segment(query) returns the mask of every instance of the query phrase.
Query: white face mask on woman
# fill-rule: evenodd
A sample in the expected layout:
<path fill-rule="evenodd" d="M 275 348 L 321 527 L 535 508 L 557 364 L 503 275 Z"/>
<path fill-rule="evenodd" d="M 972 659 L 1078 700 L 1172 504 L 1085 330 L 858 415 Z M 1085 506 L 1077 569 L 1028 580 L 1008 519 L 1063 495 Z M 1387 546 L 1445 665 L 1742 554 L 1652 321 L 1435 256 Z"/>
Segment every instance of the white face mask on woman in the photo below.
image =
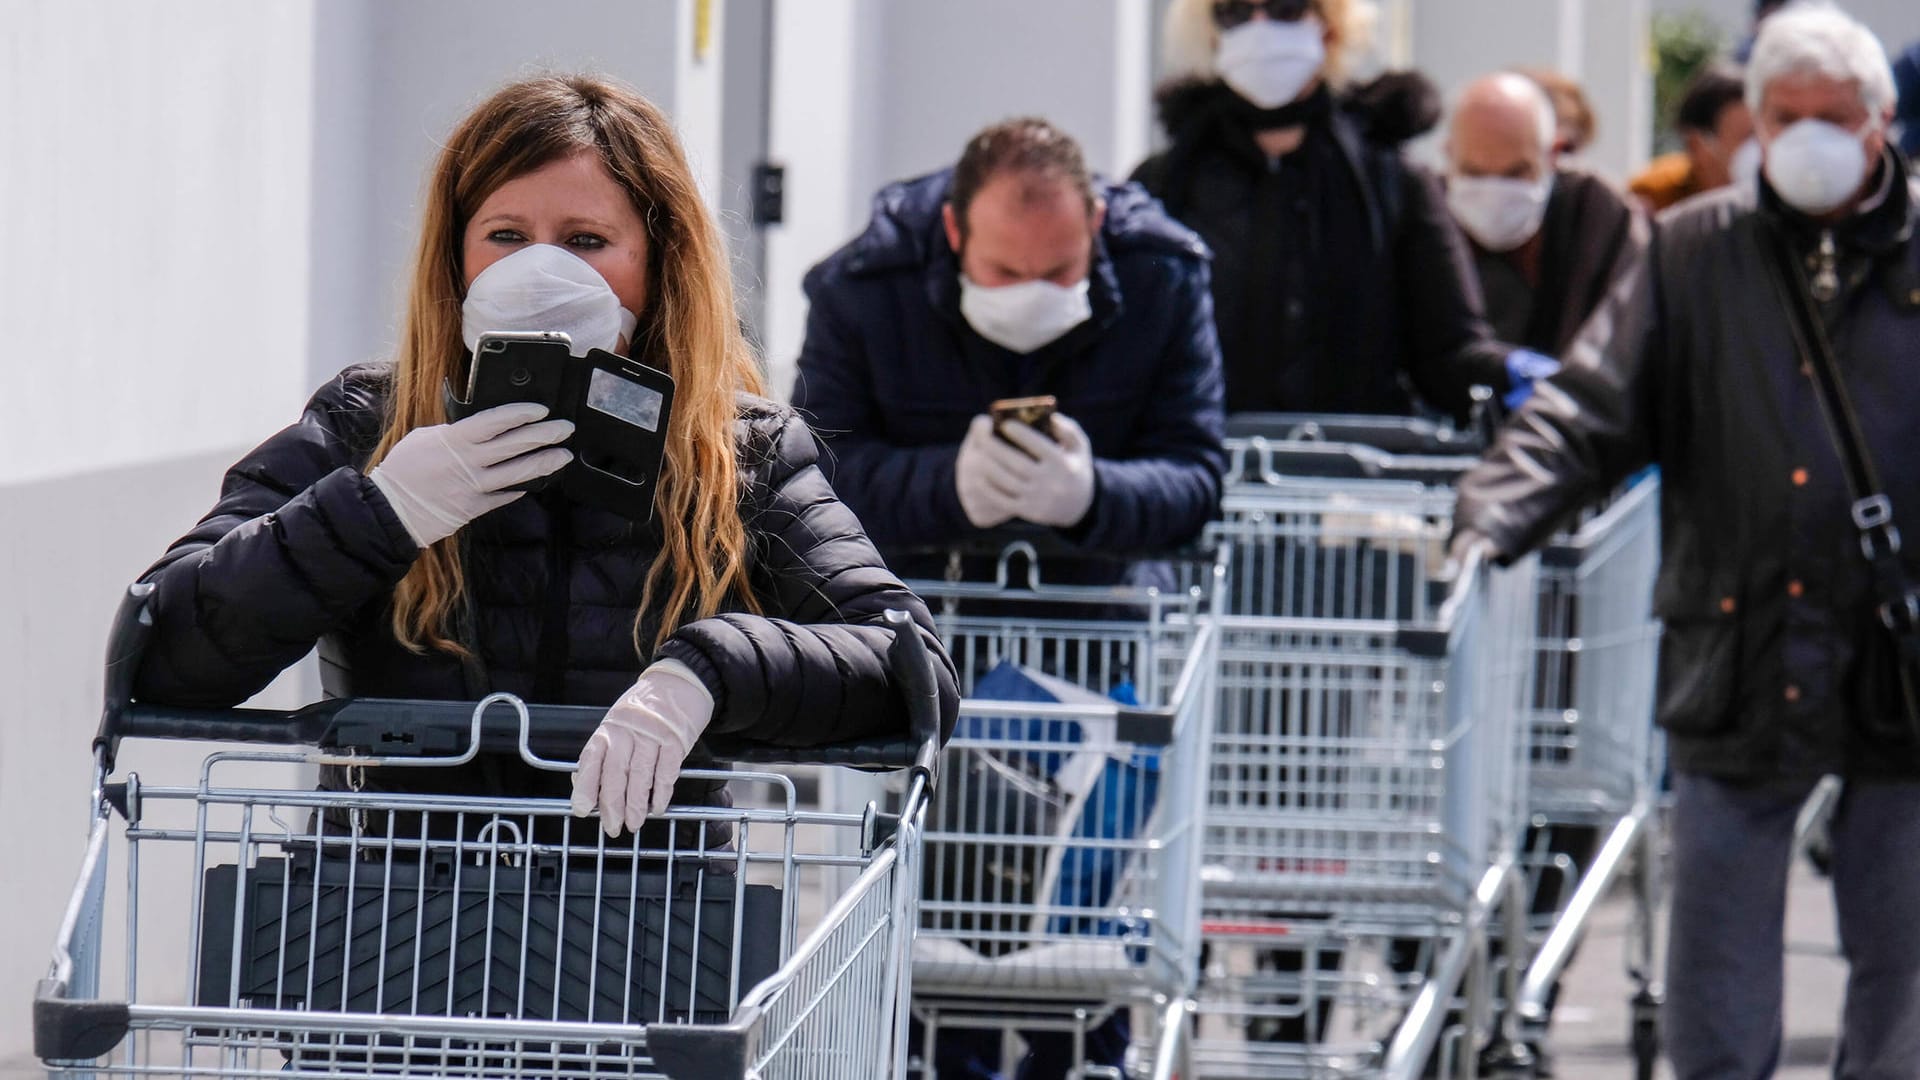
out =
<path fill-rule="evenodd" d="M 1873 130 L 1871 123 L 1853 132 L 1826 121 L 1808 118 L 1792 124 L 1772 140 L 1765 150 L 1765 176 L 1777 194 L 1792 207 L 1811 215 L 1824 215 L 1838 209 L 1860 190 L 1866 179 L 1869 162 L 1863 139 Z"/>
<path fill-rule="evenodd" d="M 1091 317 L 1090 281 L 1084 278 L 1074 286 L 1062 286 L 1046 280 L 1033 280 L 1005 286 L 985 287 L 961 275 L 961 313 L 972 328 L 984 338 L 1016 353 L 1027 354 L 1051 343 Z"/>
<path fill-rule="evenodd" d="M 1464 231 L 1482 248 L 1495 253 L 1510 251 L 1529 241 L 1542 227 L 1555 176 L 1549 172 L 1537 181 L 1498 177 L 1453 176 L 1449 179 L 1447 194 L 1449 209 Z"/>
<path fill-rule="evenodd" d="M 1319 74 L 1325 62 L 1324 27 L 1317 17 L 1310 15 L 1294 21 L 1254 20 L 1221 33 L 1215 63 L 1224 83 L 1249 102 L 1263 109 L 1277 108 L 1295 100 Z"/>
<path fill-rule="evenodd" d="M 580 357 L 595 348 L 616 352 L 622 340 L 630 340 L 638 322 L 634 313 L 625 309 L 605 279 L 586 261 L 556 245 L 531 244 L 491 264 L 474 279 L 462 307 L 464 344 L 470 351 L 476 348 L 481 335 L 490 332 L 562 332 L 570 336 L 572 353 Z"/>

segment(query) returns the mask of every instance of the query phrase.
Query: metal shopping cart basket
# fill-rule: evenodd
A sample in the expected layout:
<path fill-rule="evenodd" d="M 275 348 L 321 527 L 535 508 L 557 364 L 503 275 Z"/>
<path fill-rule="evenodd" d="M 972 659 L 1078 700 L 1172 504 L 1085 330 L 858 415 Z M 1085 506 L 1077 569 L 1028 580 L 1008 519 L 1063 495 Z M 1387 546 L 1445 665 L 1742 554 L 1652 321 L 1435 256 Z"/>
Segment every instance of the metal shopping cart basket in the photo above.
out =
<path fill-rule="evenodd" d="M 822 749 L 817 759 L 911 770 L 899 815 L 803 810 L 790 777 L 774 772 L 691 770 L 685 775 L 727 782 L 739 805 L 674 807 L 636 838 L 606 839 L 595 823 L 571 819 L 566 800 L 310 790 L 314 764 L 432 768 L 473 759 L 478 750 L 515 750 L 532 766 L 564 772 L 601 710 L 535 708 L 500 694 L 479 704 L 339 700 L 288 713 L 170 709 L 130 704 L 127 692 L 147 633 L 144 586 L 125 602 L 109 653 L 108 700 L 98 741 L 87 855 L 34 1008 L 36 1051 L 56 1076 L 515 1076 L 822 1077 L 898 1075 L 904 1062 L 905 999 L 925 805 L 938 761 L 938 706 L 929 656 L 904 614 L 894 613 L 894 662 L 908 693 L 918 742 Z M 284 744 L 209 753 L 194 784 L 167 787 L 114 771 L 120 742 L 128 737 Z M 713 747 L 733 762 L 785 762 L 797 753 Z M 109 889 L 109 849 L 124 850 L 124 887 Z"/>
<path fill-rule="evenodd" d="M 1490 935 L 1525 944 L 1523 883 L 1515 864 L 1526 819 L 1526 752 L 1521 713 L 1531 662 L 1532 560 L 1503 571 L 1477 564 L 1445 574 L 1455 478 L 1471 459 L 1254 436 L 1231 444 L 1232 470 L 1215 536 L 1230 553 L 1226 613 L 1219 618 L 1220 691 L 1208 788 L 1204 896 L 1210 957 L 1202 1001 L 1201 1076 L 1417 1075 L 1448 1025 L 1456 987 L 1466 986 L 1474 1026 L 1491 1029 Z M 1316 1032 L 1295 1042 L 1252 1035 L 1283 1020 Z M 1308 959 L 1277 969 L 1256 963 L 1280 948 L 1305 951 Z M 1337 1007 L 1345 1035 L 1333 1035 Z"/>
<path fill-rule="evenodd" d="M 1537 838 L 1526 860 L 1537 882 L 1557 903 L 1535 903 L 1540 941 L 1522 988 L 1521 1014 L 1532 1025 L 1546 1024 L 1548 1002 L 1593 911 L 1623 872 L 1631 876 L 1636 901 L 1626 967 L 1632 990 L 1630 1041 L 1641 1077 L 1651 1077 L 1657 1055 L 1659 996 L 1653 972 L 1658 875 L 1656 782 L 1661 748 L 1652 722 L 1659 627 L 1650 607 L 1658 560 L 1659 480 L 1650 476 L 1631 486 L 1570 533 L 1557 538 L 1542 552 L 1534 685 L 1530 718 L 1529 806 Z M 1578 863 L 1556 848 L 1583 847 Z M 1573 834 L 1575 844 L 1552 843 L 1550 837 Z"/>
<path fill-rule="evenodd" d="M 993 580 L 912 583 L 929 604 L 962 679 L 961 717 L 943 756 L 942 789 L 929 810 L 920 931 L 914 952 L 914 1008 L 934 1042 L 943 1028 L 1084 1032 L 1118 1009 L 1139 1007 L 1153 1016 L 1153 1036 L 1139 1040 L 1142 1073 L 1168 1077 L 1183 1054 L 1187 1002 L 1196 974 L 1200 803 L 1212 699 L 1214 628 L 1202 618 L 1218 578 L 1216 560 L 1199 555 L 1201 565 L 1216 568 L 1191 589 L 1048 584 L 1040 570 L 1057 562 L 1021 540 L 989 560 Z"/>

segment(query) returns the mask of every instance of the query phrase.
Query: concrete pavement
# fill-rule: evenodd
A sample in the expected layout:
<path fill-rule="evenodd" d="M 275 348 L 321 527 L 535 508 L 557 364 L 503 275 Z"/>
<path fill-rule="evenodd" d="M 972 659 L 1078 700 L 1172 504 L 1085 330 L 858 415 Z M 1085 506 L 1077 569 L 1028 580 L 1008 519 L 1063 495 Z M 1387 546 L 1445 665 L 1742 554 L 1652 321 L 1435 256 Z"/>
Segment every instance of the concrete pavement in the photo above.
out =
<path fill-rule="evenodd" d="M 1625 892 L 1618 893 L 1595 913 L 1594 925 L 1567 976 L 1552 1041 L 1558 1080 L 1632 1080 L 1632 1060 L 1627 1048 L 1630 985 L 1624 973 L 1630 908 Z M 1832 901 L 1827 881 L 1813 873 L 1802 860 L 1797 864 L 1789 886 L 1784 1047 L 1778 1080 L 1815 1080 L 1826 1077 L 1844 989 L 1844 967 L 1834 952 L 1836 939 Z M 1663 1062 L 1659 1077 L 1672 1077 Z"/>

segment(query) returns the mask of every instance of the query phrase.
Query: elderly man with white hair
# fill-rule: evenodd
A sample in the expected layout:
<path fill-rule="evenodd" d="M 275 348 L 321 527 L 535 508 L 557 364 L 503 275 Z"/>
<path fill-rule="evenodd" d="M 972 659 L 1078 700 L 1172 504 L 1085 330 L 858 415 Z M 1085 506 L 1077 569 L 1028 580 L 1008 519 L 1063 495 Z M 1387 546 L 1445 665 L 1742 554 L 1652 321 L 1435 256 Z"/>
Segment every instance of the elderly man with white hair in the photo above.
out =
<path fill-rule="evenodd" d="M 1832 881 L 1844 954 L 1851 966 L 1834 1074 L 1845 1079 L 1920 1077 L 1920 638 L 1920 559 L 1900 539 L 1920 535 L 1920 236 L 1920 184 L 1887 137 L 1896 101 L 1887 55 L 1869 30 L 1828 3 L 1798 2 L 1763 24 L 1748 68 L 1748 95 L 1764 156 L 1760 182 L 1706 194 L 1667 213 L 1645 260 L 1589 323 L 1565 359 L 1460 486 L 1457 545 L 1510 559 L 1538 544 L 1573 511 L 1648 463 L 1662 466 L 1663 562 L 1653 601 L 1664 621 L 1657 720 L 1668 731 L 1674 777 L 1674 875 L 1668 991 L 1668 1044 L 1678 1080 L 1750 1080 L 1771 1075 L 1780 1053 L 1784 897 L 1797 809 L 1822 775 L 1842 776 L 1846 788 L 1833 823 Z"/>

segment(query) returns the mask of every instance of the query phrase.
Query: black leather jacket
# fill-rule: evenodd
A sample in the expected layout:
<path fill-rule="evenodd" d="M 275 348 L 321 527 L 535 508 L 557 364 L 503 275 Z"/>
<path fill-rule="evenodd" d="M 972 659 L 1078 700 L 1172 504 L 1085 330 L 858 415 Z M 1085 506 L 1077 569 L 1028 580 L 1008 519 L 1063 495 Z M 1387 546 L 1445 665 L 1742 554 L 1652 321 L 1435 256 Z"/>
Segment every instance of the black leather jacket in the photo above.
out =
<path fill-rule="evenodd" d="M 1920 755 L 1886 683 L 1874 676 L 1885 658 L 1866 564 L 1858 549 L 1843 473 L 1768 269 L 1765 229 L 1786 228 L 1797 250 L 1812 255 L 1821 231 L 1763 187 L 1721 191 L 1692 201 L 1663 216 L 1648 256 L 1587 325 L 1561 373 L 1542 385 L 1462 484 L 1456 526 L 1483 534 L 1508 557 L 1536 546 L 1571 512 L 1648 463 L 1662 468 L 1663 557 L 1654 608 L 1664 620 L 1658 711 L 1677 769 L 1750 781 L 1834 772 L 1849 777 L 1920 777 Z M 1843 289 L 1824 312 L 1865 433 L 1905 535 L 1920 537 L 1920 457 L 1913 440 L 1920 411 L 1920 184 L 1891 150 L 1869 208 L 1835 229 Z M 1908 547 L 1909 573 L 1920 570 L 1920 548 Z"/>

